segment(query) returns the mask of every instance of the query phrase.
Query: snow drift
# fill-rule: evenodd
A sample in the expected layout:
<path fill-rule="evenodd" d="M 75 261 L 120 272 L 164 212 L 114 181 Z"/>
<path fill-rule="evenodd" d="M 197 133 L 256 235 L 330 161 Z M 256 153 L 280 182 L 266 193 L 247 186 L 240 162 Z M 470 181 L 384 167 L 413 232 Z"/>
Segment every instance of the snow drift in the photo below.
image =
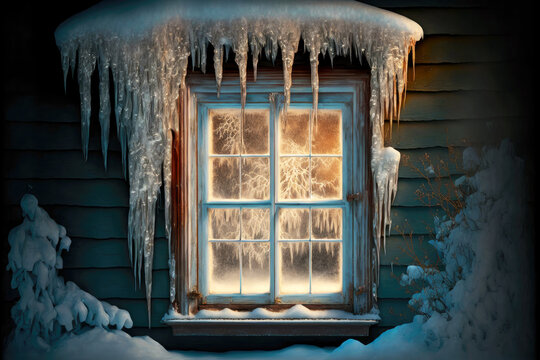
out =
<path fill-rule="evenodd" d="M 18 290 L 20 298 L 10 311 L 16 326 L 13 343 L 20 348 L 30 345 L 47 350 L 51 341 L 57 339 L 64 333 L 78 329 L 85 324 L 98 327 L 116 326 L 119 330 L 125 327 L 129 328 L 134 324 L 128 312 L 106 302 L 100 301 L 90 294 L 82 290 L 73 282 L 64 283 L 64 279 L 58 276 L 58 269 L 62 269 L 63 263 L 61 252 L 70 248 L 71 240 L 66 233 L 66 229 L 51 219 L 45 210 L 38 206 L 38 201 L 34 195 L 26 194 L 22 198 L 20 203 L 24 219 L 22 223 L 11 230 L 8 239 L 11 248 L 8 254 L 8 264 L 7 269 L 13 272 L 11 287 Z"/>

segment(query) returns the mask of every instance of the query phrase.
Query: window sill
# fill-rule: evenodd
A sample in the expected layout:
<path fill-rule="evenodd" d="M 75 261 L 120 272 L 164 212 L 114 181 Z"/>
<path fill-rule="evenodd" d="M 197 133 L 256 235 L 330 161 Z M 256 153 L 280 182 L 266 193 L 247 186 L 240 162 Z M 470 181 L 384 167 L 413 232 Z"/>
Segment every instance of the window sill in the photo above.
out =
<path fill-rule="evenodd" d="M 175 319 L 164 321 L 164 323 L 172 328 L 173 335 L 178 336 L 368 336 L 370 326 L 375 325 L 379 322 L 378 320 L 356 319 Z"/>

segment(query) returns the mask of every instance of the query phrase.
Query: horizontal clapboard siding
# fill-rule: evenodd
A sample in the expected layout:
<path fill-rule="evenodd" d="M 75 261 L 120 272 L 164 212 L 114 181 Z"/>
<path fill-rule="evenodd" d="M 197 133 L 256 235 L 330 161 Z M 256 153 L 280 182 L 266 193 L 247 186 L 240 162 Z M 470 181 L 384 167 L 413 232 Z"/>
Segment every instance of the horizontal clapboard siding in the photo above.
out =
<path fill-rule="evenodd" d="M 456 177 L 461 175 L 460 157 L 464 147 L 513 136 L 521 130 L 523 111 L 518 98 L 506 88 L 514 85 L 506 70 L 517 58 L 511 39 L 486 1 L 450 0 L 367 0 L 369 4 L 389 9 L 417 21 L 424 28 L 425 38 L 417 43 L 415 75 L 410 68 L 407 98 L 399 123 L 394 122 L 387 145 L 396 147 L 402 154 L 397 197 L 392 210 L 392 231 L 387 235 L 385 248 L 381 252 L 381 272 L 378 304 L 382 320 L 377 328 L 385 329 L 411 320 L 415 312 L 408 306 L 408 297 L 419 287 L 401 287 L 398 278 L 409 264 L 424 262 L 437 265 L 439 260 L 436 251 L 429 243 L 434 214 L 439 208 L 425 206 L 415 195 L 416 190 L 427 183 L 426 165 L 444 162 L 449 164 L 449 175 Z M 143 291 L 135 289 L 127 247 L 128 186 L 122 174 L 122 160 L 112 118 L 107 170 L 103 166 L 98 121 L 92 122 L 88 161 L 83 160 L 80 137 L 79 107 L 62 97 L 27 96 L 9 100 L 4 111 L 4 193 L 9 224 L 17 225 L 21 220 L 18 203 L 22 195 L 30 188 L 54 220 L 65 226 L 73 242 L 70 251 L 64 253 L 64 268 L 61 275 L 98 297 L 130 311 L 136 327 L 147 327 L 146 303 Z M 151 326 L 160 327 L 161 316 L 168 310 L 167 244 L 162 211 L 157 218 L 154 265 L 154 276 Z M 6 291 L 7 301 L 12 301 L 18 295 L 13 291 Z M 9 287 L 9 279 L 2 277 L 3 288 Z"/>

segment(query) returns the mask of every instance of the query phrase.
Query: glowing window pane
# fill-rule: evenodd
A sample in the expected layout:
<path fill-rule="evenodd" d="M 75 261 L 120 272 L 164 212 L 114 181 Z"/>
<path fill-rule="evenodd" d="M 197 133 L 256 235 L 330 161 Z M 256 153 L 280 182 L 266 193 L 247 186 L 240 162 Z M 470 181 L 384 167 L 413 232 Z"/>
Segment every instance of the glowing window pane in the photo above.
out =
<path fill-rule="evenodd" d="M 270 246 L 269 242 L 243 242 L 242 247 L 242 294 L 253 294 L 268 293 L 270 290 Z"/>
<path fill-rule="evenodd" d="M 253 209 L 248 208 L 244 208 L 242 211 L 242 240 L 266 240 L 270 239 L 270 209 L 261 209 L 257 208 Z"/>
<path fill-rule="evenodd" d="M 334 293 L 342 291 L 342 247 L 341 242 L 326 242 L 312 241 L 312 267 L 311 290 L 312 293 Z"/>
<path fill-rule="evenodd" d="M 329 208 L 325 209 L 317 208 L 312 208 L 312 239 L 342 239 L 342 208 Z"/>
<path fill-rule="evenodd" d="M 309 157 L 279 157 L 279 198 L 282 200 L 304 200 L 309 199 L 310 178 L 309 163 Z"/>
<path fill-rule="evenodd" d="M 210 154 L 239 154 L 241 149 L 241 135 L 240 131 L 241 127 L 240 118 L 240 110 L 223 109 L 214 109 L 209 111 L 209 134 Z"/>
<path fill-rule="evenodd" d="M 312 124 L 312 145 L 311 154 L 329 154 L 340 155 L 342 154 L 341 111 L 331 110 L 319 110 L 317 113 L 317 119 Z"/>
<path fill-rule="evenodd" d="M 209 209 L 208 214 L 208 238 L 212 240 L 236 240 L 240 238 L 240 209 L 217 209 Z"/>
<path fill-rule="evenodd" d="M 342 199 L 342 157 L 313 157 L 312 160 L 311 176 L 312 194 L 313 199 Z"/>
<path fill-rule="evenodd" d="M 209 281 L 208 285 L 209 293 L 214 294 L 231 294 L 240 292 L 240 266 L 239 249 L 240 243 L 228 242 L 213 242 L 209 244 L 209 261 L 208 265 L 209 269 Z"/>
<path fill-rule="evenodd" d="M 251 154 L 264 155 L 269 154 L 269 110 L 259 110 L 245 109 L 245 120 L 242 127 L 243 129 L 243 154 Z"/>
<path fill-rule="evenodd" d="M 209 165 L 209 176 L 210 180 L 209 193 L 209 199 L 214 200 L 235 200 L 240 198 L 240 158 L 213 157 L 215 158 L 210 158 Z"/>
<path fill-rule="evenodd" d="M 247 157 L 242 159 L 242 175 L 241 198 L 245 200 L 268 200 L 270 196 L 270 162 L 268 157 Z"/>
<path fill-rule="evenodd" d="M 279 223 L 278 227 L 279 231 L 279 240 L 288 239 L 309 239 L 309 209 L 287 208 L 283 208 L 279 210 Z"/>
<path fill-rule="evenodd" d="M 289 110 L 287 113 L 287 117 L 280 117 L 279 126 L 279 148 L 280 154 L 309 154 L 309 110 Z"/>
<path fill-rule="evenodd" d="M 302 294 L 309 293 L 309 242 L 279 242 L 279 262 L 280 266 L 279 271 L 279 290 L 280 294 Z"/>

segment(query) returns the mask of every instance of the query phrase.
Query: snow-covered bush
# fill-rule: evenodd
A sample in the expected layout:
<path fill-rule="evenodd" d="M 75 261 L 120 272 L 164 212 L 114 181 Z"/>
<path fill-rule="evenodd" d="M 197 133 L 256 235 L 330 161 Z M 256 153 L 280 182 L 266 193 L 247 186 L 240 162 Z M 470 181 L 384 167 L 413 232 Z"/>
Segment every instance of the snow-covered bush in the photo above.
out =
<path fill-rule="evenodd" d="M 523 161 L 515 155 L 512 145 L 504 140 L 499 147 L 484 148 L 480 153 L 470 147 L 463 154 L 464 171 L 469 175 L 461 177 L 454 182 L 461 191 L 463 207 L 452 217 L 435 218 L 435 239 L 430 242 L 437 250 L 442 261 L 442 267 L 410 265 L 400 279 L 403 285 L 423 280 L 426 285 L 419 293 L 414 294 L 409 304 L 421 312 L 424 340 L 429 349 L 446 353 L 462 351 L 468 355 L 478 352 L 488 352 L 502 357 L 519 358 L 524 355 L 531 355 L 534 348 L 533 319 L 534 292 L 532 291 L 534 272 L 531 260 L 532 256 L 525 185 Z"/>
<path fill-rule="evenodd" d="M 114 325 L 120 329 L 124 327 L 129 328 L 134 324 L 128 312 L 106 302 L 100 301 L 71 282 L 64 283 L 64 279 L 58 276 L 58 269 L 63 268 L 62 250 L 69 250 L 72 241 L 66 234 L 66 229 L 50 218 L 47 212 L 38 206 L 38 201 L 35 196 L 26 193 L 20 203 L 24 219 L 22 223 L 11 230 L 8 239 L 11 248 L 8 257 L 7 269 L 13 272 L 11 287 L 18 290 L 20 298 L 10 311 L 16 326 L 13 336 L 13 340 L 16 346 L 23 347 L 29 344 L 42 349 L 48 349 L 52 340 L 59 338 L 62 334 L 79 328 L 84 324 L 101 327 Z"/>

